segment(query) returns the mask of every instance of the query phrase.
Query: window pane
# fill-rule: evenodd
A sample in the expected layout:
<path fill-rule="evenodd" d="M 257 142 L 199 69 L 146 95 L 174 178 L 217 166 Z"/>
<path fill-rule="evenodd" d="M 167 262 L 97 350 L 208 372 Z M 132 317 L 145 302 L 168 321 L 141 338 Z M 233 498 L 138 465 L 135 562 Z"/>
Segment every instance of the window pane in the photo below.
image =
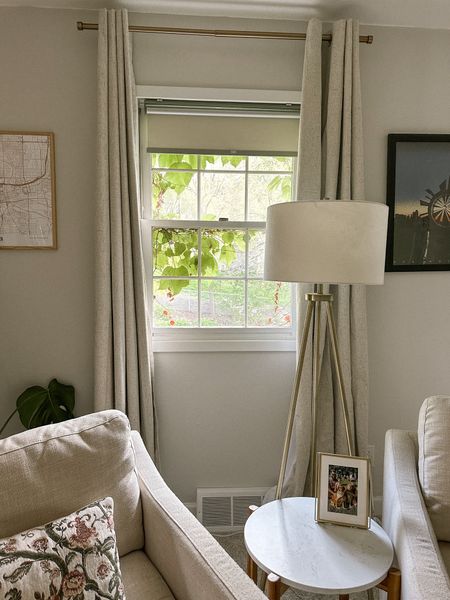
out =
<path fill-rule="evenodd" d="M 153 276 L 179 277 L 198 276 L 198 231 L 195 229 L 189 229 L 153 228 Z"/>
<path fill-rule="evenodd" d="M 170 171 L 152 171 L 152 215 L 153 219 L 197 219 L 197 174 L 193 173 Z"/>
<path fill-rule="evenodd" d="M 247 323 L 249 327 L 290 327 L 292 318 L 291 313 L 291 288 L 290 284 L 264 281 L 248 281 L 248 312 Z"/>
<path fill-rule="evenodd" d="M 201 178 L 201 214 L 200 219 L 205 220 L 218 220 L 221 218 L 228 218 L 229 221 L 236 220 L 240 221 L 245 219 L 245 174 L 217 173 L 211 173 L 203 172 Z"/>
<path fill-rule="evenodd" d="M 248 174 L 248 220 L 252 221 L 265 221 L 266 217 L 267 207 L 270 205 L 291 200 L 291 175 L 258 174 Z"/>
<path fill-rule="evenodd" d="M 153 279 L 153 322 L 155 327 L 198 327 L 198 282 L 195 280 L 175 280 Z"/>
<path fill-rule="evenodd" d="M 292 175 L 295 157 L 271 156 L 200 155 L 164 152 L 151 152 L 152 167 L 148 174 L 152 181 L 152 219 L 168 220 L 167 226 L 152 229 L 154 310 L 153 315 L 155 327 L 173 328 L 190 327 L 254 327 L 289 328 L 291 321 L 291 285 L 263 281 L 265 232 L 252 226 L 251 221 L 265 221 L 268 205 L 292 200 Z M 246 197 L 248 223 L 243 225 L 247 229 L 218 229 L 217 225 L 207 222 L 221 219 L 246 222 Z M 193 223 L 189 229 L 182 229 L 177 221 L 184 220 L 197 221 L 201 219 L 208 229 L 202 229 L 198 223 Z M 200 241 L 201 261 L 198 254 Z"/>
<path fill-rule="evenodd" d="M 264 271 L 264 258 L 265 236 L 265 231 L 261 230 L 249 230 L 248 235 L 249 240 L 248 263 L 248 277 L 255 278 L 262 278 Z"/>
<path fill-rule="evenodd" d="M 239 171 L 245 170 L 246 161 L 244 156 L 226 155 L 202 155 L 200 158 L 200 169 L 205 170 L 224 170 Z"/>
<path fill-rule="evenodd" d="M 157 153 L 151 153 L 152 163 L 152 167 L 157 168 L 157 167 L 167 169 L 191 169 L 196 170 L 198 163 L 198 156 L 194 154 L 189 155 L 185 154 Z"/>
<path fill-rule="evenodd" d="M 245 324 L 244 307 L 244 282 L 233 280 L 203 280 L 201 283 L 201 316 L 200 323 L 202 327 L 243 327 Z"/>
<path fill-rule="evenodd" d="M 245 231 L 237 230 L 202 230 L 202 260 L 201 265 L 202 275 L 212 277 L 216 276 L 237 277 L 244 277 L 245 273 Z"/>
<path fill-rule="evenodd" d="M 285 156 L 278 157 L 276 156 L 249 156 L 249 164 L 248 169 L 251 171 L 293 171 L 293 157 Z"/>
<path fill-rule="evenodd" d="M 152 170 L 152 215 L 153 219 L 184 219 L 186 220 L 197 219 L 197 193 L 198 189 L 197 182 L 197 173 L 192 172 L 162 171 Z"/>

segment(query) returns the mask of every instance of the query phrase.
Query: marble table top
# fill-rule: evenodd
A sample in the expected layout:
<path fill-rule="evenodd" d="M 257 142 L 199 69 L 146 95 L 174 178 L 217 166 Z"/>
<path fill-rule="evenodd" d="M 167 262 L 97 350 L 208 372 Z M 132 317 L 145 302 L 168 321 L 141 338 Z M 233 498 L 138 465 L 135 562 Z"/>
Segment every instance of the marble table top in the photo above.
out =
<path fill-rule="evenodd" d="M 263 571 L 276 573 L 286 585 L 305 591 L 327 594 L 344 594 L 363 591 L 375 586 L 384 579 L 393 561 L 393 548 L 387 534 L 375 521 L 371 520 L 371 528 L 367 530 L 330 524 L 316 523 L 314 519 L 315 498 L 288 498 L 268 503 L 257 509 L 247 520 L 244 531 L 245 544 L 249 555 Z"/>

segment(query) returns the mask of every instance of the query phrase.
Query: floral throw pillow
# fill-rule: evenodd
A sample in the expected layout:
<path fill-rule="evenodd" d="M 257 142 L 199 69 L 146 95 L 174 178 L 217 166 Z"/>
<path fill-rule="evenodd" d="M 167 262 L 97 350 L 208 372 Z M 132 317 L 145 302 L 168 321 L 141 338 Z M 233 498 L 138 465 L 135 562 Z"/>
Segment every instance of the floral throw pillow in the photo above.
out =
<path fill-rule="evenodd" d="M 110 497 L 97 501 L 67 516 L 41 526 L 0 541 L 0 598 L 7 600 L 126 600 L 122 583 L 113 519 L 113 501 Z"/>

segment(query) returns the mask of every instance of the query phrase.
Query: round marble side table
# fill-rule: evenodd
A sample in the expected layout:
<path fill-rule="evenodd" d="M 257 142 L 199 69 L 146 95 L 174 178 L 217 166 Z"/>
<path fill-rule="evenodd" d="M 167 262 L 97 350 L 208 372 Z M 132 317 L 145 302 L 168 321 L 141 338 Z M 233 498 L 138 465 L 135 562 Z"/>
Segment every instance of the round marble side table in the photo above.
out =
<path fill-rule="evenodd" d="M 279 600 L 282 585 L 313 593 L 338 595 L 341 600 L 347 599 L 350 593 L 363 591 L 383 583 L 380 587 L 388 592 L 389 600 L 399 599 L 400 583 L 399 572 L 389 573 L 393 558 L 393 547 L 385 531 L 373 519 L 369 530 L 314 522 L 314 498 L 287 498 L 271 502 L 255 510 L 247 520 L 244 531 L 245 545 L 249 556 L 248 573 L 256 582 L 257 566 L 268 574 L 267 587 L 270 600 Z"/>

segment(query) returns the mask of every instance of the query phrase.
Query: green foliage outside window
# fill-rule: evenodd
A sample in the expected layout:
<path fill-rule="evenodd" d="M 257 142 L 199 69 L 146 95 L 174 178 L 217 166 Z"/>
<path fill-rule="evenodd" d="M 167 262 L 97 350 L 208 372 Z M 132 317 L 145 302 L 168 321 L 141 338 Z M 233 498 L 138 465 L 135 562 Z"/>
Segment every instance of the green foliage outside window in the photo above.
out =
<path fill-rule="evenodd" d="M 170 277 L 198 277 L 198 263 L 199 233 L 197 229 L 157 228 L 153 229 L 153 276 Z M 201 275 L 207 277 L 217 276 L 221 265 L 227 268 L 236 260 L 238 251 L 245 251 L 246 240 L 255 235 L 256 231 L 205 229 L 201 231 Z M 168 297 L 174 297 L 185 287 L 189 284 L 189 280 L 167 279 L 154 279 L 154 291 L 167 290 Z"/>
<path fill-rule="evenodd" d="M 185 229 L 176 227 L 176 220 L 180 218 L 180 211 L 174 210 L 174 198 L 180 206 L 180 200 L 197 181 L 199 170 L 203 173 L 220 171 L 244 173 L 248 161 L 252 160 L 256 171 L 261 170 L 260 186 L 265 186 L 268 197 L 275 196 L 277 201 L 291 201 L 291 179 L 292 157 L 261 157 L 261 166 L 258 170 L 257 157 L 226 155 L 166 154 L 152 153 L 152 218 L 162 220 L 173 219 L 173 227 L 153 228 L 153 295 L 160 298 L 162 293 L 172 303 L 182 292 L 189 295 L 194 303 L 197 292 L 191 277 L 219 278 L 220 284 L 204 282 L 203 286 L 205 298 L 212 297 L 208 289 L 220 288 L 223 306 L 229 311 L 233 301 L 237 307 L 242 300 L 238 296 L 242 286 L 237 280 L 220 279 L 220 277 L 245 277 L 245 258 L 246 246 L 259 232 L 255 229 L 218 229 L 213 227 L 206 229 Z M 254 320 L 256 325 L 263 317 L 267 326 L 287 326 L 290 322 L 290 314 L 278 314 L 280 305 L 280 292 L 287 305 L 286 291 L 280 289 L 280 285 L 267 282 L 254 282 L 251 292 L 252 309 L 249 313 L 249 325 Z M 160 308 L 160 314 L 155 325 L 190 326 L 183 318 L 173 318 L 167 304 Z M 196 184 L 184 201 L 184 207 L 190 202 L 191 220 L 199 219 Z M 217 221 L 220 215 L 205 212 L 206 208 L 202 206 L 202 221 Z M 201 319 L 203 326 L 218 326 L 214 319 L 205 314 Z M 261 317 L 260 313 L 268 304 L 272 304 L 273 315 Z M 268 176 L 263 170 L 286 171 Z M 255 211 L 265 214 L 265 205 L 263 204 Z M 248 254 L 248 266 L 253 258 Z M 201 251 L 199 274 L 199 247 Z M 254 284 L 259 285 L 259 294 Z M 266 168 L 269 162 L 272 168 Z"/>

